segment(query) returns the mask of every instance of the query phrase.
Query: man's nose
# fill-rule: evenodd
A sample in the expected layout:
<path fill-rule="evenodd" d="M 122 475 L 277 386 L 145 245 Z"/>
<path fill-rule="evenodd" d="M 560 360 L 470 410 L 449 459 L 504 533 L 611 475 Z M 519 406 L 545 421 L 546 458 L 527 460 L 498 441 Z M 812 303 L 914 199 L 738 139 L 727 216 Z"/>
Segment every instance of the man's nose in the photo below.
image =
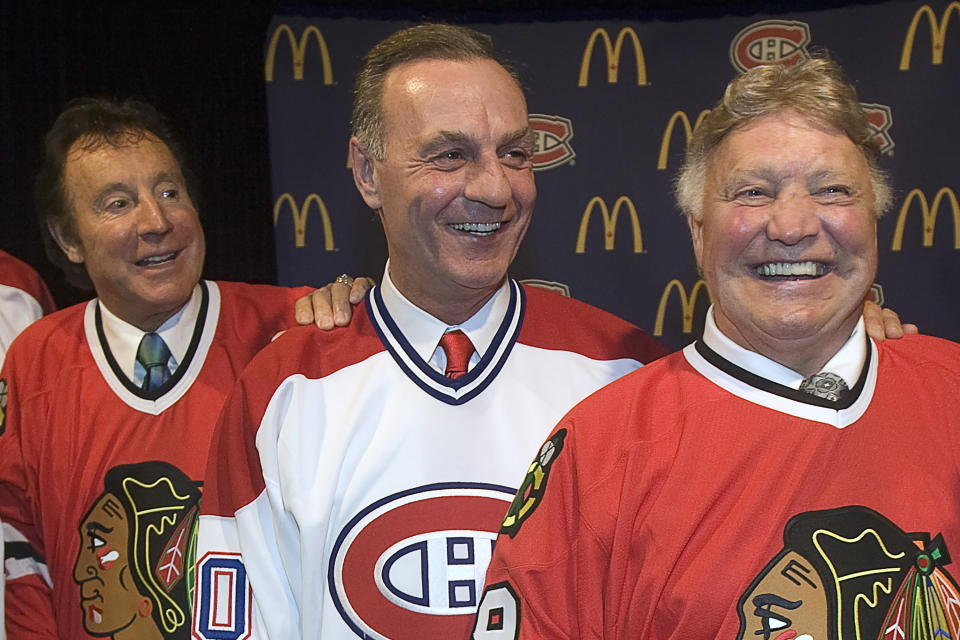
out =
<path fill-rule="evenodd" d="M 766 234 L 769 239 L 781 242 L 787 245 L 794 245 L 806 238 L 817 234 L 820 229 L 820 222 L 817 212 L 817 204 L 806 194 L 789 194 L 778 199 L 770 208 L 769 218 L 766 227 Z"/>
<path fill-rule="evenodd" d="M 512 188 L 499 157 L 493 154 L 493 157 L 484 156 L 472 168 L 464 192 L 466 198 L 473 201 L 481 202 L 492 208 L 504 208 L 512 197 Z"/>

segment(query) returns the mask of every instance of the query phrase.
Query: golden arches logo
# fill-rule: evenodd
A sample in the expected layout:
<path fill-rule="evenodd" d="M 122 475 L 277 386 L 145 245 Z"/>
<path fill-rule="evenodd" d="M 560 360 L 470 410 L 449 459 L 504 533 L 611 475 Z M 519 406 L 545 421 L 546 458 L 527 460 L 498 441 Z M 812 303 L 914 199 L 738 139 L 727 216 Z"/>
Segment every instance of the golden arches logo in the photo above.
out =
<path fill-rule="evenodd" d="M 682 313 L 682 333 L 688 334 L 692 332 L 694 313 L 697 299 L 702 289 L 709 298 L 709 293 L 703 280 L 699 279 L 688 293 L 683 283 L 679 280 L 673 279 L 666 286 L 661 296 L 658 307 L 654 330 L 654 336 L 662 336 L 665 313 L 667 305 L 673 291 L 676 290 L 680 298 Z"/>
<path fill-rule="evenodd" d="M 321 32 L 315 25 L 307 26 L 297 40 L 292 29 L 284 23 L 275 29 L 268 45 L 264 68 L 266 82 L 273 82 L 276 51 L 281 35 L 286 35 L 292 55 L 293 73 L 294 80 L 302 80 L 304 76 L 304 61 L 308 42 L 312 34 L 320 50 L 324 84 L 329 85 L 333 83 L 332 67 L 328 48 Z"/>
<path fill-rule="evenodd" d="M 682 110 L 678 110 L 672 115 L 667 124 L 663 134 L 658 157 L 657 169 L 662 170 L 666 169 L 669 150 L 674 130 L 677 122 L 682 123 L 685 134 L 685 145 L 689 143 L 695 129 L 700 126 L 705 117 L 710 113 L 710 109 L 703 109 L 696 119 L 695 123 L 692 125 L 686 113 Z"/>
<path fill-rule="evenodd" d="M 914 199 L 918 200 L 920 204 L 923 228 L 923 247 L 932 247 L 933 243 L 936 221 L 940 206 L 945 198 L 949 204 L 953 215 L 954 231 L 954 248 L 960 250 L 960 203 L 952 189 L 943 186 L 936 194 L 931 205 L 928 201 L 924 192 L 916 188 L 910 191 L 901 206 L 898 216 L 891 247 L 892 251 L 900 251 L 902 247 L 902 241 L 906 218 Z"/>
<path fill-rule="evenodd" d="M 633 253 L 644 253 L 642 233 L 636 209 L 631 199 L 624 195 L 617 198 L 611 211 L 608 207 L 606 201 L 600 196 L 593 197 L 588 203 L 582 215 L 578 233 L 575 253 L 580 254 L 585 253 L 586 236 L 592 214 L 595 208 L 599 208 L 603 222 L 604 234 L 604 249 L 610 251 L 614 249 L 616 227 L 621 207 L 625 207 L 629 215 L 633 238 Z"/>
<path fill-rule="evenodd" d="M 278 222 L 279 214 L 284 203 L 288 203 L 292 212 L 295 234 L 295 246 L 299 248 L 305 247 L 306 223 L 311 203 L 316 203 L 321 217 L 324 237 L 324 250 L 330 252 L 335 251 L 333 231 L 328 211 L 323 200 L 315 192 L 307 196 L 302 205 L 298 207 L 296 200 L 290 193 L 284 193 L 276 200 L 273 210 L 274 227 Z"/>
<path fill-rule="evenodd" d="M 639 39 L 634 29 L 630 27 L 624 27 L 618 33 L 616 40 L 612 42 L 606 28 L 598 28 L 593 31 L 587 42 L 582 58 L 578 82 L 578 87 L 586 87 L 588 83 L 590 63 L 597 39 L 602 40 L 607 58 L 607 83 L 613 84 L 618 82 L 618 73 L 622 50 L 625 39 L 629 37 L 633 47 L 637 70 L 637 86 L 647 85 L 647 71 L 642 47 Z"/>
<path fill-rule="evenodd" d="M 899 69 L 903 71 L 909 69 L 917 28 L 922 17 L 926 17 L 931 30 L 931 64 L 936 65 L 942 64 L 944 47 L 949 19 L 954 11 L 960 16 L 960 2 L 952 1 L 946 8 L 939 22 L 934 11 L 930 6 L 925 4 L 916 10 L 907 31 L 903 46 Z"/>

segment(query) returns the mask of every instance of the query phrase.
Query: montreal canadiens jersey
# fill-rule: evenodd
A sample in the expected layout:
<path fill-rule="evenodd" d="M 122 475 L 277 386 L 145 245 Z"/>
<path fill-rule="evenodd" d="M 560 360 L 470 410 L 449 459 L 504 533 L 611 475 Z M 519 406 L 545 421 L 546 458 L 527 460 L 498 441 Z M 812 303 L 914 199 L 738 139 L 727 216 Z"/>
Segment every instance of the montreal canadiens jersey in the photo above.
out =
<path fill-rule="evenodd" d="M 251 362 L 226 405 L 214 441 L 199 534 L 195 634 L 198 638 L 345 639 L 361 637 L 383 639 L 466 638 L 500 522 L 519 484 L 529 459 L 555 422 L 579 399 L 664 352 L 650 336 L 605 312 L 540 289 L 524 288 L 510 281 L 508 309 L 494 341 L 475 367 L 458 380 L 447 379 L 420 359 L 392 321 L 377 287 L 370 291 L 348 327 L 324 333 L 305 326 L 286 333 Z"/>
<path fill-rule="evenodd" d="M 731 364 L 700 342 L 613 383 L 571 410 L 540 449 L 522 492 L 503 522 L 474 629 L 473 639 L 581 638 L 675 640 L 827 638 L 900 640 L 957 636 L 960 625 L 960 565 L 950 563 L 960 552 L 960 345 L 929 337 L 911 336 L 868 346 L 868 361 L 850 396 L 836 404 L 769 382 Z"/>
<path fill-rule="evenodd" d="M 4 355 L 14 338 L 28 325 L 43 315 L 50 313 L 56 308 L 49 290 L 41 278 L 31 267 L 5 252 L 0 251 L 0 364 L 2 364 Z"/>
<path fill-rule="evenodd" d="M 200 309 L 186 356 L 166 385 L 155 392 L 144 392 L 126 379 L 105 341 L 96 300 L 49 315 L 27 328 L 13 344 L 0 377 L 4 402 L 0 406 L 0 514 L 5 542 L 7 631 L 10 638 L 86 639 L 90 637 L 189 638 L 192 581 L 190 557 L 210 439 L 220 408 L 244 365 L 279 331 L 294 323 L 294 301 L 309 290 L 202 281 Z"/>

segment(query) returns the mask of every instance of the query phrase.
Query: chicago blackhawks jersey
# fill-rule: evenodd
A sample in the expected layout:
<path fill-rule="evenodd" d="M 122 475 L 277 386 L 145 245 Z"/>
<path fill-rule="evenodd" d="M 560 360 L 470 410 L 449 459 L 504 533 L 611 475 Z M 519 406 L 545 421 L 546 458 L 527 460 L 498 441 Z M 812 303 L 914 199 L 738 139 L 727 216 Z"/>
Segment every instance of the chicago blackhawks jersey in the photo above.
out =
<path fill-rule="evenodd" d="M 0 414 L 0 514 L 6 543 L 4 563 L 7 580 L 7 630 L 10 638 L 56 638 L 70 640 L 92 637 L 189 638 L 192 586 L 191 543 L 211 435 L 223 401 L 245 363 L 280 330 L 294 323 L 294 301 L 308 290 L 204 281 L 198 285 L 201 303 L 188 349 L 171 379 L 159 389 L 148 393 L 128 381 L 105 340 L 99 303 L 93 301 L 49 315 L 27 328 L 9 351 L 2 375 L 5 403 Z"/>
<path fill-rule="evenodd" d="M 836 640 L 956 637 L 960 626 L 960 598 L 955 579 L 960 573 L 948 554 L 960 552 L 960 345 L 930 337 L 911 336 L 868 347 L 867 363 L 851 393 L 836 404 L 768 381 L 737 367 L 700 342 L 613 383 L 574 408 L 558 425 L 537 456 L 530 473 L 502 525 L 474 629 L 474 640 L 564 638 L 680 640 L 825 638 Z"/>
<path fill-rule="evenodd" d="M 289 331 L 253 360 L 228 400 L 213 442 L 199 535 L 195 635 L 201 638 L 343 639 L 352 638 L 455 638 L 467 636 L 499 523 L 517 487 L 530 456 L 564 412 L 589 393 L 662 353 L 662 347 L 645 333 L 607 313 L 542 289 L 524 288 L 510 280 L 507 310 L 494 340 L 476 366 L 456 381 L 443 377 L 417 355 L 385 307 L 380 288 L 371 289 L 349 327 L 325 333 L 306 327 Z"/>
<path fill-rule="evenodd" d="M 50 313 L 55 309 L 55 304 L 48 288 L 36 272 L 29 266 L 6 252 L 0 251 L 0 364 L 2 364 L 5 353 L 14 338 L 28 325 L 43 315 Z"/>

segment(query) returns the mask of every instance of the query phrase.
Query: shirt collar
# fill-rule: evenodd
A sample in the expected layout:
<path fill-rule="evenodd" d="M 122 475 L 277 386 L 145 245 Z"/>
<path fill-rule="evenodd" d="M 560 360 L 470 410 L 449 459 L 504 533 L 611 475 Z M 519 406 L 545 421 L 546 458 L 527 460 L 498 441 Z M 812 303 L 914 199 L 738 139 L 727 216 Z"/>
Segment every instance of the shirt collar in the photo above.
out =
<path fill-rule="evenodd" d="M 98 301 L 101 314 L 103 331 L 109 349 L 129 380 L 135 380 L 134 370 L 137 350 L 145 332 L 121 319 L 109 310 L 102 302 Z M 175 314 L 161 325 L 156 331 L 166 343 L 176 362 L 183 362 L 191 340 L 202 300 L 202 294 L 198 283 L 194 288 L 189 301 Z"/>
<path fill-rule="evenodd" d="M 746 349 L 735 343 L 720 331 L 714 320 L 712 305 L 707 314 L 702 341 L 717 354 L 741 368 L 771 381 L 797 390 L 805 377 L 801 374 L 758 353 Z M 860 318 L 850 337 L 840 349 L 823 367 L 821 371 L 829 371 L 841 376 L 851 389 L 856 385 L 866 360 L 866 347 L 865 330 L 862 318 Z"/>
<path fill-rule="evenodd" d="M 383 303 L 404 337 L 424 361 L 430 362 L 438 348 L 439 340 L 448 329 L 459 329 L 469 337 L 476 351 L 472 359 L 479 361 L 490 347 L 506 315 L 510 296 L 506 280 L 480 310 L 460 325 L 448 325 L 413 304 L 397 289 L 390 278 L 388 261 L 380 286 Z"/>

